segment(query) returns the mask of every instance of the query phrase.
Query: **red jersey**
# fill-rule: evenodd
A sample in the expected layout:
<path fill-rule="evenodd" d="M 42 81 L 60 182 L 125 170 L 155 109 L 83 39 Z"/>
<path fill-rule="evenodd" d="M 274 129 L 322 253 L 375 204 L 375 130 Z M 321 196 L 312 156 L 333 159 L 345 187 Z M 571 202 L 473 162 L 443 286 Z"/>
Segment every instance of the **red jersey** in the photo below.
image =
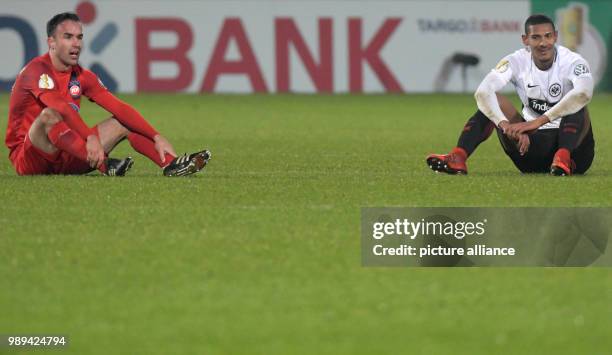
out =
<path fill-rule="evenodd" d="M 9 115 L 7 132 L 5 142 L 10 151 L 24 142 L 24 138 L 33 122 L 47 105 L 41 101 L 41 96 L 53 93 L 65 100 L 75 112 L 79 111 L 81 96 L 83 95 L 93 100 L 99 93 L 107 91 L 94 73 L 79 66 L 75 66 L 69 71 L 59 73 L 53 66 L 48 53 L 34 59 L 24 67 L 17 77 L 11 93 L 9 108 Z M 77 131 L 87 127 L 79 116 L 82 126 L 77 128 Z"/>
<path fill-rule="evenodd" d="M 130 130 L 141 134 L 151 139 L 158 133 L 152 128 L 137 111 L 111 94 L 94 73 L 77 65 L 65 72 L 60 72 L 55 69 L 48 53 L 31 60 L 18 75 L 12 89 L 9 106 L 9 114 L 8 125 L 5 142 L 11 153 L 24 142 L 25 137 L 34 121 L 45 107 L 50 107 L 60 113 L 68 126 L 85 139 L 94 132 L 84 123 L 79 114 L 81 96 L 85 96 L 113 114 L 115 118 Z"/>

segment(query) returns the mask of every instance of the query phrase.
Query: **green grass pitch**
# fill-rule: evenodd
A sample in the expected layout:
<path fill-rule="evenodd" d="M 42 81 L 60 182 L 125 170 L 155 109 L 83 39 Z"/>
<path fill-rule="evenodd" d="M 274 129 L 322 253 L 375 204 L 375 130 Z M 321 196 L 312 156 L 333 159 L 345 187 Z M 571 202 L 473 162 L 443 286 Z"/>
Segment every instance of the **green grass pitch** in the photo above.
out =
<path fill-rule="evenodd" d="M 503 153 L 495 136 L 484 143 L 469 161 L 470 176 L 434 175 L 423 162 L 427 153 L 449 151 L 465 121 L 476 109 L 470 95 L 328 96 L 264 96 L 122 95 L 172 141 L 179 153 L 208 147 L 214 155 L 205 172 L 191 178 L 163 178 L 159 169 L 123 142 L 112 156 L 134 155 L 137 163 L 126 178 L 87 176 L 16 177 L 2 145 L 0 168 L 0 334 L 68 334 L 71 344 L 63 353 L 94 354 L 605 354 L 612 348 L 612 271 L 604 268 L 464 268 L 449 269 L 365 268 L 360 265 L 360 208 L 366 206 L 610 206 L 612 185 L 612 95 L 598 94 L 590 105 L 596 142 L 596 159 L 587 176 L 566 178 L 520 175 Z M 104 112 L 88 102 L 81 112 L 90 125 L 106 117 Z M 0 95 L 0 125 L 5 128 L 9 95 Z M 18 353 L 3 347 L 1 353 Z"/>

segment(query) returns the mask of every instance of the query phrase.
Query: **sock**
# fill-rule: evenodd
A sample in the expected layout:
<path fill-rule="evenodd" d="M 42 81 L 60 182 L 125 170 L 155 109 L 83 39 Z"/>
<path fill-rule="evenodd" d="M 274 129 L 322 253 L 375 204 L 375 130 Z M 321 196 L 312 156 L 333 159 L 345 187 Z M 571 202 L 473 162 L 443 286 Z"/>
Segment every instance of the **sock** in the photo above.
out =
<path fill-rule="evenodd" d="M 159 154 L 155 148 L 155 143 L 148 138 L 135 132 L 132 132 L 128 134 L 127 138 L 133 148 L 138 152 L 143 155 L 147 157 L 160 167 L 162 168 L 168 165 L 175 157 L 166 152 L 165 156 L 165 160 L 163 163 L 161 160 Z"/>
<path fill-rule="evenodd" d="M 69 128 L 65 122 L 60 121 L 53 126 L 49 131 L 47 136 L 53 145 L 60 150 L 64 151 L 80 160 L 87 162 L 87 151 L 85 142 L 76 132 Z M 102 163 L 98 169 L 101 173 L 106 173 L 106 164 Z"/>
<path fill-rule="evenodd" d="M 471 155 L 478 145 L 489 137 L 495 127 L 494 123 L 487 118 L 479 109 L 466 123 L 458 141 L 457 146 L 463 149 L 467 156 Z"/>
<path fill-rule="evenodd" d="M 559 149 L 563 148 L 568 150 L 570 154 L 579 144 L 580 137 L 583 136 L 583 132 L 587 127 L 584 109 L 583 109 L 573 114 L 566 116 L 561 119 L 559 133 Z"/>

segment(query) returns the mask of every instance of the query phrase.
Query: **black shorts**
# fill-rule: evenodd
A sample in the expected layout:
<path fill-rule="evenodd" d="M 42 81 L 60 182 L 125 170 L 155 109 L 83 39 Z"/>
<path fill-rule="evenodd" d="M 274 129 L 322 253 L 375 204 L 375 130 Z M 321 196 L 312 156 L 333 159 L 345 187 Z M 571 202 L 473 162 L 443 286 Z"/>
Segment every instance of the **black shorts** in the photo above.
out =
<path fill-rule="evenodd" d="M 525 155 L 521 156 L 515 142 L 506 136 L 501 129 L 497 128 L 497 135 L 504 150 L 511 159 L 516 167 L 523 173 L 546 173 L 550 172 L 550 168 L 555 154 L 558 149 L 558 143 L 559 129 L 541 129 L 529 136 L 530 140 L 529 150 Z M 571 156 L 576 165 L 573 174 L 584 174 L 590 167 L 594 158 L 594 148 L 595 144 L 591 125 L 589 126 L 587 134 L 580 145 L 572 152 Z"/>

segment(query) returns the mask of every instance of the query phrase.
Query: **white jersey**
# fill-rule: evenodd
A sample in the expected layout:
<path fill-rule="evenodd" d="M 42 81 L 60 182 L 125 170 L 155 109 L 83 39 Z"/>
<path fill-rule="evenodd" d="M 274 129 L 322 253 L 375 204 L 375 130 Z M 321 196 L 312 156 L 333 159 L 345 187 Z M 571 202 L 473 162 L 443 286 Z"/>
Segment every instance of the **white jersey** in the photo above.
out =
<path fill-rule="evenodd" d="M 531 121 L 545 113 L 565 96 L 569 91 L 573 89 L 577 78 L 586 76 L 591 77 L 589 65 L 583 57 L 565 47 L 556 45 L 556 56 L 551 68 L 545 71 L 540 70 L 534 63 L 530 52 L 526 49 L 520 49 L 502 59 L 493 71 L 497 77 L 502 79 L 506 85 L 509 82 L 513 84 L 523 104 L 522 114 L 526 121 Z M 555 120 L 540 127 L 540 129 L 558 128 L 561 120 Z"/>

